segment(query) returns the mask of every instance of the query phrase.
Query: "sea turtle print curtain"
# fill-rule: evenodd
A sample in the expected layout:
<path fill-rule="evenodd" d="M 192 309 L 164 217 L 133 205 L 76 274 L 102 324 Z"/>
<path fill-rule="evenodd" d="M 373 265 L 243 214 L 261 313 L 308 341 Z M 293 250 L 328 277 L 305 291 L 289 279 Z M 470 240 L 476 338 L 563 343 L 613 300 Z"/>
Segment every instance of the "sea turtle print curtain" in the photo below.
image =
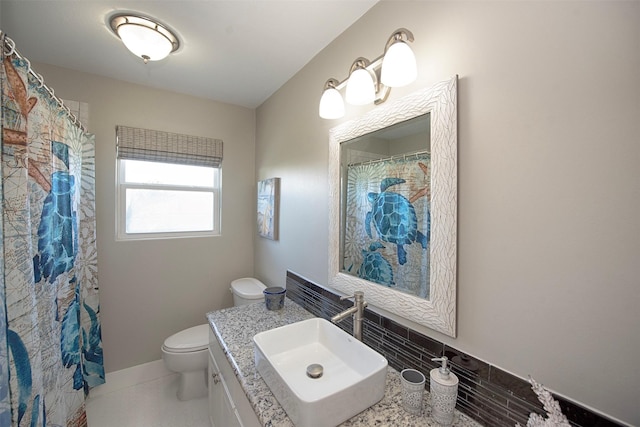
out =
<path fill-rule="evenodd" d="M 85 397 L 90 388 L 104 382 L 104 375 L 98 295 L 96 239 L 95 234 L 94 136 L 83 132 L 72 120 L 40 82 L 30 74 L 28 61 L 14 56 L 2 57 L 0 75 L 2 115 L 1 190 L 2 213 L 0 217 L 0 250 L 2 254 L 0 267 L 0 426 L 86 426 Z"/>
<path fill-rule="evenodd" d="M 430 154 L 423 153 L 349 165 L 347 169 L 345 227 L 343 269 L 352 275 L 423 298 L 429 298 L 430 189 Z"/>

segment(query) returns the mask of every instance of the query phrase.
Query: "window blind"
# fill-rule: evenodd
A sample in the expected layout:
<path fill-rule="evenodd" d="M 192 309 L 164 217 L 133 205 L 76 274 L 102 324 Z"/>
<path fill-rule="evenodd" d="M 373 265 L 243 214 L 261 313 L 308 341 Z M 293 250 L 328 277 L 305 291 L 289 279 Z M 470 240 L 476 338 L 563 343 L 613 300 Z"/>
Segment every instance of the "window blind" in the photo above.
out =
<path fill-rule="evenodd" d="M 201 137 L 117 125 L 116 129 L 117 145 L 117 159 L 141 160 L 199 166 L 221 167 L 223 156 L 223 140 Z"/>

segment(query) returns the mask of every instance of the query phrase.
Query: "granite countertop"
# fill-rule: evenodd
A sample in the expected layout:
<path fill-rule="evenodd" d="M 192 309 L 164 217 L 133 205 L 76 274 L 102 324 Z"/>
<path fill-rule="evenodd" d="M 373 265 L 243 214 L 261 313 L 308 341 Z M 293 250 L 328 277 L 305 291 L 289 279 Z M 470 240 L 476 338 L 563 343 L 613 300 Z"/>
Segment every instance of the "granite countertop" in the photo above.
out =
<path fill-rule="evenodd" d="M 285 307 L 279 311 L 268 311 L 262 303 L 229 308 L 208 313 L 207 318 L 243 389 L 263 426 L 272 427 L 289 427 L 293 424 L 255 368 L 254 357 L 253 336 L 260 332 L 315 317 L 294 302 L 285 298 Z M 381 401 L 341 424 L 341 426 L 408 426 L 435 427 L 439 425 L 429 417 L 430 409 L 428 403 L 429 393 L 425 391 L 424 404 L 424 416 L 416 416 L 406 413 L 402 407 L 400 379 L 399 373 L 389 366 L 387 373 L 385 395 Z M 480 427 L 478 423 L 457 410 L 453 426 L 466 427 Z"/>

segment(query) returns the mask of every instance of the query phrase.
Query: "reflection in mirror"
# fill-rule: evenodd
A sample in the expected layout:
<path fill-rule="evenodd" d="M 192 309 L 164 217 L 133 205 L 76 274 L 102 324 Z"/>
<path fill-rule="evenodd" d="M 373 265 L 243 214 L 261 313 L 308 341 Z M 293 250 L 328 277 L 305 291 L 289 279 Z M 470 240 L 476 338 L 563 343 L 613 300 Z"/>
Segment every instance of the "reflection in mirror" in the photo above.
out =
<path fill-rule="evenodd" d="M 329 232 L 328 247 L 329 287 L 351 296 L 356 291 L 363 291 L 370 308 L 428 327 L 452 337 L 456 337 L 457 207 L 457 75 L 450 79 L 373 109 L 362 116 L 332 128 L 329 137 Z M 387 135 L 401 132 L 394 126 L 401 124 L 427 126 L 429 138 L 415 137 L 423 142 L 419 149 L 411 143 L 409 137 L 393 142 L 386 142 Z M 373 169 L 380 164 L 398 164 L 396 169 L 371 172 L 357 170 L 358 164 L 364 169 Z M 369 135 L 376 137 L 368 141 Z"/>
<path fill-rule="evenodd" d="M 428 300 L 429 294 L 430 186 L 430 116 L 428 113 L 341 143 L 341 191 L 341 246 L 342 272 Z"/>

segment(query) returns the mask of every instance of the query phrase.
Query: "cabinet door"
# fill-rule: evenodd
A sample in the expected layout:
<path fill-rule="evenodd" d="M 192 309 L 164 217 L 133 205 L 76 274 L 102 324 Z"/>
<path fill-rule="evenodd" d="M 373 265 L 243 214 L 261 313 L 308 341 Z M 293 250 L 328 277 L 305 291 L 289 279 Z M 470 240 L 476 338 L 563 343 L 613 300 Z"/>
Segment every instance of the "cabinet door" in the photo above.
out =
<path fill-rule="evenodd" d="M 213 427 L 224 427 L 223 418 L 222 420 L 223 411 L 224 391 L 219 371 L 211 355 L 209 355 L 208 381 L 209 417 Z"/>
<path fill-rule="evenodd" d="M 224 395 L 223 402 L 223 424 L 215 427 L 243 427 L 236 410 L 227 386 L 224 380 L 223 376 L 221 382 L 222 386 Z"/>
<path fill-rule="evenodd" d="M 212 330 L 209 330 L 210 363 L 218 376 L 214 378 L 209 373 L 210 393 L 211 400 L 213 390 L 224 396 L 223 400 L 216 396 L 217 402 L 210 402 L 210 414 L 214 412 L 216 413 L 210 416 L 212 420 L 220 420 L 221 414 L 225 414 L 224 422 L 220 421 L 217 422 L 213 421 L 215 427 L 261 427 L 262 425 L 235 375 L 233 370 L 220 345 Z M 211 384 L 215 379 L 219 380 L 222 387 L 218 387 L 221 391 L 211 389 Z M 221 399 L 224 403 L 219 403 Z"/>
<path fill-rule="evenodd" d="M 222 375 L 214 359 L 210 353 L 209 362 L 209 417 L 213 427 L 243 427 L 231 399 L 229 391 L 225 383 Z"/>

